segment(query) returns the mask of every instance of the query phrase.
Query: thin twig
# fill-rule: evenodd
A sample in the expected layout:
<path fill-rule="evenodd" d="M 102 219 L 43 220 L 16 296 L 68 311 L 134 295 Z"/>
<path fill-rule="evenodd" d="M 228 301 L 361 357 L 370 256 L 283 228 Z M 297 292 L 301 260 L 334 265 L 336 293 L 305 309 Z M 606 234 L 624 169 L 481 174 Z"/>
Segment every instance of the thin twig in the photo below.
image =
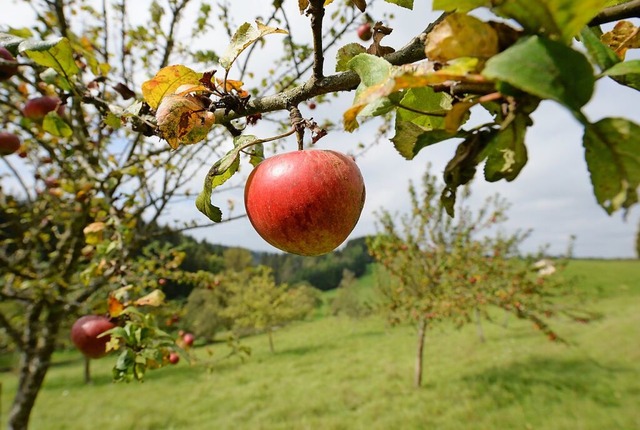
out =
<path fill-rule="evenodd" d="M 595 17 L 587 24 L 590 26 L 594 26 L 620 20 L 630 18 L 640 18 L 640 0 L 631 0 L 633 1 L 606 8 Z"/>
<path fill-rule="evenodd" d="M 311 25 L 313 37 L 314 57 L 313 67 L 312 71 L 314 81 L 320 81 L 324 76 L 323 66 L 324 64 L 324 57 L 322 31 L 322 25 L 325 12 L 323 0 L 311 0 L 309 5 L 308 12 L 311 16 Z"/>

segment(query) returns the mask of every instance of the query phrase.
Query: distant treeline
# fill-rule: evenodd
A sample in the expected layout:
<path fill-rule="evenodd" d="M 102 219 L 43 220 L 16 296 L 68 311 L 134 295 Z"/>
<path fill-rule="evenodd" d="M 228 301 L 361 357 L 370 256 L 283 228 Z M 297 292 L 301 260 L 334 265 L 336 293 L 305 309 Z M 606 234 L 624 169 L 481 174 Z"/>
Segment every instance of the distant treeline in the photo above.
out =
<path fill-rule="evenodd" d="M 342 249 L 317 257 L 305 257 L 289 254 L 263 253 L 257 253 L 259 264 L 271 267 L 275 275 L 276 282 L 293 284 L 301 282 L 306 282 L 319 289 L 324 291 L 337 288 L 342 278 L 345 269 L 349 270 L 357 277 L 361 276 L 365 271 L 368 264 L 372 262 L 372 258 L 368 252 L 365 237 L 350 240 Z"/>
<path fill-rule="evenodd" d="M 307 283 L 318 289 L 325 291 L 337 288 L 341 280 L 345 269 L 350 271 L 357 277 L 361 276 L 372 259 L 367 250 L 366 238 L 362 237 L 348 241 L 342 249 L 317 257 L 306 257 L 290 254 L 259 252 L 246 249 L 245 252 L 251 255 L 251 261 L 253 265 L 264 265 L 271 268 L 277 283 L 286 283 L 291 285 L 299 283 Z M 227 268 L 228 263 L 225 259 L 225 254 L 230 248 L 225 246 L 212 244 L 204 240 L 198 241 L 193 238 L 180 233 L 172 232 L 167 232 L 159 236 L 159 240 L 180 248 L 186 253 L 186 257 L 180 269 L 190 271 L 205 270 L 214 273 L 219 273 Z M 190 290 L 185 291 L 183 286 L 176 286 L 175 292 L 168 286 L 163 289 L 170 296 L 181 296 L 190 294 Z"/>

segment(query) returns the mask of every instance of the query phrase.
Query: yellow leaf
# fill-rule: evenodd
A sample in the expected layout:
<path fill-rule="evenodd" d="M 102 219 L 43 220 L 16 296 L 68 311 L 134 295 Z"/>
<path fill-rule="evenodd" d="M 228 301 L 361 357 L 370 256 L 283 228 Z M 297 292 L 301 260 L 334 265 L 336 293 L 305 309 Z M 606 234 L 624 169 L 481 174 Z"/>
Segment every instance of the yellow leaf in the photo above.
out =
<path fill-rule="evenodd" d="M 309 5 L 309 0 L 298 0 L 299 8 L 301 14 L 303 14 L 308 7 Z"/>
<path fill-rule="evenodd" d="M 460 13 L 451 13 L 428 34 L 425 46 L 425 55 L 431 60 L 445 63 L 451 60 L 462 57 L 471 57 L 487 59 L 499 52 L 499 41 L 497 32 L 491 25 L 472 16 Z"/>
<path fill-rule="evenodd" d="M 83 232 L 85 236 L 85 240 L 87 244 L 91 245 L 95 245 L 99 243 L 103 240 L 103 231 L 105 228 L 105 222 L 95 222 L 90 224 L 83 229 Z"/>
<path fill-rule="evenodd" d="M 224 89 L 227 92 L 236 91 L 239 97 L 245 97 L 249 96 L 249 93 L 241 87 L 245 84 L 241 81 L 233 80 L 227 80 L 226 85 Z M 225 82 L 221 79 L 217 79 L 218 84 L 222 86 Z"/>
<path fill-rule="evenodd" d="M 617 54 L 620 59 L 624 60 L 627 49 L 640 48 L 640 35 L 639 28 L 629 21 L 619 21 L 612 30 L 602 35 L 601 40 L 613 50 Z"/>
<path fill-rule="evenodd" d="M 109 315 L 113 318 L 115 318 L 122 314 L 125 308 L 124 304 L 119 301 L 114 295 L 110 294 L 108 297 L 108 307 Z"/>
<path fill-rule="evenodd" d="M 460 102 L 453 104 L 452 109 L 447 112 L 444 120 L 445 130 L 451 133 L 456 132 L 464 122 L 469 111 L 476 103 L 472 102 Z"/>
<path fill-rule="evenodd" d="M 215 114 L 207 110 L 200 100 L 194 96 L 170 94 L 165 96 L 162 101 L 156 112 L 156 118 L 160 136 L 166 140 L 173 149 L 177 149 L 180 144 L 191 144 L 196 143 L 204 139 L 215 121 Z"/>
<path fill-rule="evenodd" d="M 153 306 L 155 307 L 160 306 L 164 303 L 165 295 L 161 290 L 157 289 L 150 293 L 136 300 L 134 303 L 135 306 Z"/>
<path fill-rule="evenodd" d="M 358 128 L 359 124 L 357 120 L 358 115 L 367 104 L 357 104 L 348 109 L 343 115 L 343 121 L 344 127 L 346 131 L 351 132 Z"/>
<path fill-rule="evenodd" d="M 171 65 L 163 68 L 151 79 L 142 84 L 142 92 L 144 100 L 154 109 L 158 108 L 163 98 L 168 94 L 173 94 L 178 87 L 187 84 L 198 86 L 202 75 L 183 65 Z"/>

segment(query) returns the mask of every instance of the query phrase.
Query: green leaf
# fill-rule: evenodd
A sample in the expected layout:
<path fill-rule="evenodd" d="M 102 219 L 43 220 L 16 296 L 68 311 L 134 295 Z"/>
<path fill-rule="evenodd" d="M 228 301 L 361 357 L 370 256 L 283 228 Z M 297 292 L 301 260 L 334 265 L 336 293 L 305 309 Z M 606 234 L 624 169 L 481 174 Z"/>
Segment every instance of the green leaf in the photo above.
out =
<path fill-rule="evenodd" d="M 458 145 L 454 156 L 446 165 L 443 175 L 446 186 L 441 195 L 441 201 L 448 214 L 453 218 L 457 188 L 470 182 L 475 175 L 477 165 L 482 159 L 483 151 L 489 141 L 498 132 L 495 130 L 476 133 L 466 138 L 463 142 Z"/>
<path fill-rule="evenodd" d="M 603 75 L 608 76 L 618 83 L 640 91 L 640 70 L 638 70 L 638 60 L 631 60 L 623 63 L 612 49 L 601 41 L 599 32 L 595 29 L 590 27 L 585 27 L 581 33 L 581 40 L 585 46 L 590 57 L 594 63 L 598 65 Z"/>
<path fill-rule="evenodd" d="M 621 208 L 628 208 L 638 202 L 638 188 L 640 184 L 640 126 L 624 118 L 604 118 L 596 123 L 587 125 L 584 132 L 583 144 L 585 148 L 585 157 L 598 203 L 610 214 Z"/>
<path fill-rule="evenodd" d="M 640 74 L 640 60 L 630 60 L 622 62 L 616 64 L 604 71 L 603 74 L 609 76 L 618 76 L 630 74 Z"/>
<path fill-rule="evenodd" d="M 412 10 L 413 10 L 413 5 L 414 1 L 412 0 L 384 0 L 388 3 L 395 4 L 402 7 Z"/>
<path fill-rule="evenodd" d="M 408 89 L 397 105 L 401 106 L 397 109 L 395 128 L 396 134 L 391 140 L 400 154 L 407 159 L 412 160 L 422 148 L 449 138 L 456 136 L 456 134 L 444 130 L 444 115 L 451 107 L 451 98 L 448 94 L 441 92 L 435 92 L 429 87 Z"/>
<path fill-rule="evenodd" d="M 577 111 L 590 100 L 594 89 L 595 79 L 591 65 L 584 55 L 558 42 L 536 36 L 527 38 L 488 60 L 485 69 L 481 72 L 487 78 L 499 81 L 503 81 L 521 90 L 540 98 L 555 100 L 573 110 Z"/>
<path fill-rule="evenodd" d="M 520 23 L 526 32 L 545 36 L 565 44 L 569 44 L 572 38 L 578 34 L 582 28 L 606 6 L 607 0 L 582 0 L 578 2 L 574 0 L 510 0 L 498 2 L 499 6 L 491 8 L 496 13 L 504 17 L 513 19 Z"/>
<path fill-rule="evenodd" d="M 63 137 L 67 138 L 73 135 L 73 131 L 71 127 L 54 111 L 47 113 L 44 119 L 42 124 L 43 130 L 55 136 L 59 137 Z"/>
<path fill-rule="evenodd" d="M 620 62 L 620 59 L 611 48 L 602 42 L 600 38 L 602 32 L 597 32 L 595 28 L 585 26 L 580 33 L 581 40 L 587 50 L 587 52 L 592 60 L 601 70 L 605 70 Z"/>
<path fill-rule="evenodd" d="M 362 102 L 358 99 L 363 93 L 373 90 L 378 86 L 383 86 L 388 80 L 391 74 L 392 65 L 382 58 L 369 54 L 364 53 L 357 55 L 348 62 L 348 67 L 359 75 L 361 80 L 356 92 L 353 106 L 343 114 L 343 120 L 346 131 L 353 131 L 359 126 L 357 117 L 364 108 L 369 104 L 369 100 Z M 381 87 L 381 94 L 374 98 L 375 108 L 369 110 L 369 114 L 387 101 L 383 99 L 388 93 Z"/>
<path fill-rule="evenodd" d="M 122 122 L 119 116 L 118 116 L 111 112 L 108 112 L 106 116 L 103 117 L 103 120 L 104 124 L 114 129 L 118 129 L 122 126 Z"/>
<path fill-rule="evenodd" d="M 341 72 L 349 70 L 349 61 L 357 55 L 359 54 L 366 53 L 366 48 L 361 45 L 357 43 L 351 43 L 344 46 L 339 49 L 336 55 L 336 65 L 335 72 Z"/>
<path fill-rule="evenodd" d="M 264 160 L 265 156 L 264 155 L 264 145 L 262 144 L 257 144 L 253 146 L 250 157 L 250 162 L 254 167 Z"/>
<path fill-rule="evenodd" d="M 248 47 L 263 37 L 269 34 L 279 33 L 280 34 L 288 34 L 287 30 L 267 26 L 257 21 L 256 22 L 256 27 L 254 27 L 249 23 L 245 23 L 241 25 L 233 36 L 229 46 L 224 54 L 220 58 L 219 63 L 224 69 L 229 70 L 239 55 Z"/>
<path fill-rule="evenodd" d="M 348 68 L 356 72 L 359 76 L 361 80 L 360 84 L 358 88 L 359 90 L 382 82 L 389 78 L 392 68 L 392 64 L 380 57 L 369 54 L 363 53 L 352 58 L 348 63 Z"/>
<path fill-rule="evenodd" d="M 19 52 L 27 56 L 39 65 L 52 68 L 58 73 L 66 78 L 68 78 L 80 72 L 80 70 L 75 61 L 74 54 L 69 39 L 62 37 L 57 39 L 41 41 L 26 40 L 19 45 Z"/>
<path fill-rule="evenodd" d="M 622 63 L 619 63 L 604 71 L 604 75 L 610 76 L 612 79 L 620 84 L 640 91 L 640 60 L 630 60 Z"/>
<path fill-rule="evenodd" d="M 196 199 L 196 208 L 214 222 L 221 222 L 222 218 L 222 214 L 221 209 L 211 204 L 211 199 L 213 189 L 223 184 L 238 171 L 240 158 L 239 155 L 242 150 L 252 146 L 256 146 L 258 140 L 255 136 L 249 135 L 242 135 L 234 138 L 234 148 L 214 164 L 209 171 L 205 179 L 203 190 Z"/>
<path fill-rule="evenodd" d="M 406 121 L 399 121 L 396 118 L 395 135 L 391 140 L 399 153 L 408 160 L 413 159 L 418 153 L 422 149 L 428 146 L 457 136 L 457 133 L 451 133 L 441 129 L 437 129 L 428 131 L 412 122 Z"/>
<path fill-rule="evenodd" d="M 3 46 L 13 54 L 15 55 L 18 51 L 18 47 L 25 39 L 12 34 L 6 33 L 0 33 L 0 46 Z"/>
<path fill-rule="evenodd" d="M 525 135 L 527 126 L 530 124 L 530 119 L 527 115 L 521 114 L 517 114 L 513 120 L 490 139 L 487 146 L 483 152 L 482 158 L 487 157 L 487 159 L 484 170 L 485 179 L 490 182 L 494 182 L 503 179 L 510 181 L 514 180 L 518 175 L 528 160 L 527 151 L 525 144 Z"/>

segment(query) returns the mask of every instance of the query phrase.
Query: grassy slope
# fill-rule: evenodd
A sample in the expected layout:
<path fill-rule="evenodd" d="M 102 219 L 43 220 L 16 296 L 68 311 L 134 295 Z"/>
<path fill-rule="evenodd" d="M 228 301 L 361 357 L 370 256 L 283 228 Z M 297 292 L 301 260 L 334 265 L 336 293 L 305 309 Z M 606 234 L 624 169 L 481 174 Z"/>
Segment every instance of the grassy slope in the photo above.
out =
<path fill-rule="evenodd" d="M 425 386 L 417 391 L 411 384 L 415 335 L 411 327 L 388 328 L 382 318 L 374 317 L 359 321 L 329 317 L 293 325 L 275 334 L 276 354 L 270 354 L 266 337 L 258 336 L 245 340 L 253 349 L 253 357 L 244 364 L 231 360 L 212 365 L 210 360 L 227 352 L 223 345 L 196 350 L 201 361 L 190 367 L 185 364 L 151 373 L 144 384 L 114 384 L 110 382 L 110 358 L 93 362 L 95 384 L 90 386 L 82 385 L 82 362 L 76 353 L 59 353 L 33 413 L 32 428 L 45 430 L 99 428 L 136 429 L 389 429 L 393 428 L 412 429 L 640 429 L 640 262 L 577 261 L 569 269 L 582 276 L 580 286 L 597 299 L 593 307 L 607 314 L 605 319 L 586 326 L 556 320 L 558 331 L 576 343 L 570 347 L 550 343 L 523 322 L 510 319 L 508 328 L 486 323 L 484 327 L 488 341 L 480 345 L 472 326 L 459 331 L 442 327 L 427 333 Z M 16 382 L 12 375 L 3 373 L 2 416 L 4 421 Z M 366 281 L 358 285 L 368 294 Z"/>

